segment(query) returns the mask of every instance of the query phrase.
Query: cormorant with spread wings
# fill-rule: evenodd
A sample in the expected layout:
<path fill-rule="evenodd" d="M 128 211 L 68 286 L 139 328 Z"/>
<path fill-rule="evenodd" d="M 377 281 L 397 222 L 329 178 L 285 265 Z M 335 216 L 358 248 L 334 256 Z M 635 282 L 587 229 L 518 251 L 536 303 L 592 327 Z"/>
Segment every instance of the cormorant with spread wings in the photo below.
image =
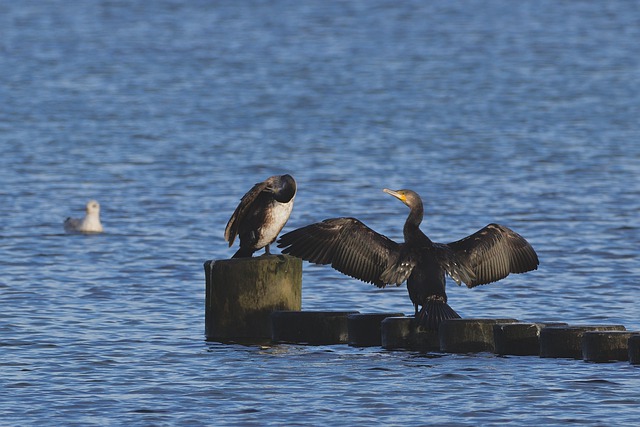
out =
<path fill-rule="evenodd" d="M 396 191 L 385 189 L 383 191 L 397 198 L 411 209 L 404 226 L 404 243 L 398 243 L 376 232 L 355 218 L 333 218 L 299 228 L 281 236 L 277 243 L 283 252 L 317 264 L 327 264 L 344 274 L 380 287 L 392 284 L 399 285 L 406 280 L 410 298 L 414 305 L 415 315 L 420 325 L 429 329 L 436 329 L 443 320 L 460 317 L 447 303 L 445 288 L 445 274 L 449 275 L 459 285 L 463 282 L 470 288 L 500 280 L 512 273 L 522 273 L 537 269 L 539 262 L 536 252 L 524 238 L 507 227 L 497 224 L 490 224 L 468 237 L 447 244 L 434 242 L 419 229 L 424 213 L 422 200 L 416 192 L 406 189 Z"/>

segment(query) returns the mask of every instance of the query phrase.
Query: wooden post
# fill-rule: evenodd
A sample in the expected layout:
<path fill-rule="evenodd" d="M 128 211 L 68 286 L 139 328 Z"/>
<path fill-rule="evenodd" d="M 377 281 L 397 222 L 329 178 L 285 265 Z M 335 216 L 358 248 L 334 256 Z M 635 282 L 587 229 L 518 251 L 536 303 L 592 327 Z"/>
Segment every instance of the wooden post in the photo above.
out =
<path fill-rule="evenodd" d="M 362 314 L 358 313 L 347 316 L 348 340 L 349 346 L 364 347 L 381 346 L 381 322 L 388 317 L 403 317 L 404 313 L 366 313 Z"/>
<path fill-rule="evenodd" d="M 582 340 L 582 348 L 583 360 L 593 362 L 629 361 L 629 357 L 628 342 L 631 337 L 638 334 L 638 332 L 624 331 L 588 331 L 584 333 Z"/>
<path fill-rule="evenodd" d="M 271 313 L 278 310 L 301 310 L 302 259 L 286 255 L 264 255 L 258 257 L 208 261 L 204 265 L 206 280 L 205 335 L 208 340 L 227 342 L 268 342 L 271 338 Z"/>
<path fill-rule="evenodd" d="M 583 359 L 582 348 L 582 339 L 585 332 L 590 331 L 626 331 L 625 327 L 622 325 L 569 325 L 565 326 L 550 326 L 546 327 L 540 331 L 540 357 L 549 358 L 566 358 Z"/>
<path fill-rule="evenodd" d="M 460 318 L 458 319 L 448 319 L 442 322 L 439 328 L 440 348 L 441 352 L 456 353 L 495 352 L 495 346 L 493 332 L 493 326 L 496 324 L 517 323 L 516 319 L 484 319 Z"/>
<path fill-rule="evenodd" d="M 381 323 L 381 346 L 385 349 L 389 350 L 404 349 L 411 349 L 412 346 L 410 338 L 415 327 L 413 317 L 397 316 L 399 317 L 386 317 Z"/>
<path fill-rule="evenodd" d="M 276 343 L 288 343 L 318 345 L 330 345 L 347 343 L 348 338 L 347 317 L 352 314 L 359 313 L 356 311 L 278 311 L 271 314 L 272 334 L 272 341 Z"/>
<path fill-rule="evenodd" d="M 495 353 L 501 355 L 514 355 L 525 356 L 529 355 L 536 356 L 540 355 L 540 345 L 539 341 L 540 331 L 547 326 L 563 326 L 568 325 L 565 323 L 513 323 L 497 324 L 493 325 L 493 329 Z"/>
<path fill-rule="evenodd" d="M 640 363 L 640 334 L 636 335 L 630 337 L 628 341 L 628 354 L 629 362 L 635 365 Z"/>
<path fill-rule="evenodd" d="M 381 344 L 383 348 L 389 350 L 402 349 L 406 349 L 424 352 L 436 351 L 440 350 L 438 331 L 434 330 L 428 330 L 416 325 L 415 317 L 396 316 L 398 317 L 388 317 L 381 322 Z"/>

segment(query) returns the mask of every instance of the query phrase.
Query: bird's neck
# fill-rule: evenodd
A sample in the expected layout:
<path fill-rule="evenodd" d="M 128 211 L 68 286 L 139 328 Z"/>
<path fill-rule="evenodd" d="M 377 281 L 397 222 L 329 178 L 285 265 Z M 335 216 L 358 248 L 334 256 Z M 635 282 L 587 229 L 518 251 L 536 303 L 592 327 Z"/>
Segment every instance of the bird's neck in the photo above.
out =
<path fill-rule="evenodd" d="M 93 212 L 87 214 L 83 221 L 81 226 L 83 231 L 98 232 L 104 231 L 103 230 L 99 217 L 99 213 Z"/>
<path fill-rule="evenodd" d="M 428 237 L 420 230 L 420 225 L 423 219 L 423 209 L 422 205 L 417 207 L 413 207 L 410 212 L 405 223 L 403 232 L 405 241 L 406 242 L 412 241 L 416 239 Z"/>

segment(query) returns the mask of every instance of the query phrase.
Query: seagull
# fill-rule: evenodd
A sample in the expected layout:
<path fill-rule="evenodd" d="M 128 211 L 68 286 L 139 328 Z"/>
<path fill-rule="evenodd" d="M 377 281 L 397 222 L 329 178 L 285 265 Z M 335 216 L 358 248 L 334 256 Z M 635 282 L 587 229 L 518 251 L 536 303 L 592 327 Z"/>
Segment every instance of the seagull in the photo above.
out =
<path fill-rule="evenodd" d="M 98 202 L 94 200 L 90 200 L 86 206 L 86 213 L 85 217 L 81 219 L 77 218 L 67 218 L 64 222 L 64 228 L 66 232 L 73 233 L 100 233 L 104 231 L 99 217 L 100 211 L 100 206 Z"/>

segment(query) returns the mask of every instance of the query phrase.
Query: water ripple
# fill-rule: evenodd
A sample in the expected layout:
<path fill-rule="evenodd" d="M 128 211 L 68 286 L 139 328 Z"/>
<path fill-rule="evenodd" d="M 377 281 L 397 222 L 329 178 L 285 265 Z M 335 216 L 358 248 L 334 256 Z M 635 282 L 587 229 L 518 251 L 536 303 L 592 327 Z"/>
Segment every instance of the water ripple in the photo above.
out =
<path fill-rule="evenodd" d="M 239 346 L 203 342 L 204 261 L 231 256 L 222 234 L 228 217 L 250 185 L 275 173 L 291 172 L 300 184 L 295 209 L 285 230 L 334 216 L 355 216 L 393 240 L 401 240 L 406 207 L 382 193 L 381 188 L 413 188 L 425 198 L 424 229 L 437 242 L 455 241 L 494 221 L 508 225 L 529 239 L 541 257 L 540 270 L 474 289 L 449 285 L 449 301 L 462 316 L 513 317 L 521 320 L 621 324 L 638 331 L 639 160 L 638 87 L 640 12 L 625 2 L 484 2 L 481 8 L 471 2 L 252 2 L 64 2 L 56 0 L 44 3 L 12 2 L 0 7 L 2 88 L 0 108 L 3 154 L 0 158 L 0 345 L 1 387 L 11 391 L 0 397 L 0 412 L 6 424 L 113 425 L 274 425 L 355 424 L 416 425 L 633 424 L 638 420 L 637 368 L 623 362 L 601 365 L 569 360 L 381 351 L 343 346 Z M 303 309 L 412 312 L 405 286 L 379 289 L 344 276 L 327 267 L 304 264 Z M 62 219 L 80 214 L 89 197 L 100 200 L 105 234 L 88 236 L 63 234 Z"/>

